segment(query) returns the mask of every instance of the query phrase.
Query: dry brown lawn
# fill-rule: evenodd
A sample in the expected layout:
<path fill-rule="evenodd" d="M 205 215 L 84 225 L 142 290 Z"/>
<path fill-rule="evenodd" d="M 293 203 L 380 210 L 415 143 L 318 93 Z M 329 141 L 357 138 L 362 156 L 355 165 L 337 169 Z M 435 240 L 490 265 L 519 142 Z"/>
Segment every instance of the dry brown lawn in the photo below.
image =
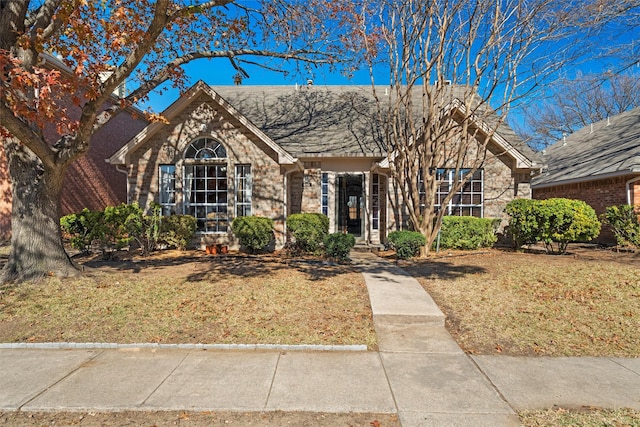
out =
<path fill-rule="evenodd" d="M 377 347 L 366 285 L 362 276 L 349 266 L 332 264 L 317 260 L 297 260 L 276 256 L 249 256 L 238 254 L 214 257 L 195 252 L 163 251 L 145 259 L 120 253 L 120 260 L 105 262 L 94 257 L 78 259 L 87 271 L 83 277 L 76 279 L 49 278 L 15 287 L 3 288 L 0 297 L 0 342 L 206 343 L 267 344 L 367 345 L 371 350 Z"/>
<path fill-rule="evenodd" d="M 445 252 L 428 259 L 407 262 L 402 266 L 417 278 L 447 316 L 447 327 L 459 344 L 468 352 L 475 354 L 489 354 L 563 356 L 601 356 L 640 357 L 640 341 L 637 334 L 640 329 L 640 253 L 616 252 L 588 246 L 571 245 L 569 255 L 552 255 L 493 250 L 473 252 Z"/>

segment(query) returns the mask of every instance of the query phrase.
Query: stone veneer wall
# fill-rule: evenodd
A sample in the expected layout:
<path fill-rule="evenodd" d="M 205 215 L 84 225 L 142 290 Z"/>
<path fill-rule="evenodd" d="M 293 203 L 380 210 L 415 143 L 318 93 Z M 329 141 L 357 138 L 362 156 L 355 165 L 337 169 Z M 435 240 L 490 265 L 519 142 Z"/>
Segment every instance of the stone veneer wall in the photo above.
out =
<path fill-rule="evenodd" d="M 165 164 L 176 164 L 176 213 L 182 213 L 182 177 L 183 153 L 190 143 L 201 137 L 213 138 L 223 144 L 227 152 L 227 175 L 229 192 L 228 201 L 230 222 L 233 218 L 235 202 L 234 185 L 235 165 L 250 164 L 252 172 L 252 215 L 273 218 L 277 244 L 283 244 L 284 206 L 283 179 L 276 153 L 253 135 L 224 110 L 211 102 L 209 96 L 203 95 L 194 101 L 141 147 L 132 153 L 129 174 L 130 200 L 138 200 L 141 206 L 148 209 L 152 203 L 158 201 L 158 176 L 159 166 Z M 230 228 L 226 234 L 202 234 L 200 244 L 221 243 L 236 244 Z"/>

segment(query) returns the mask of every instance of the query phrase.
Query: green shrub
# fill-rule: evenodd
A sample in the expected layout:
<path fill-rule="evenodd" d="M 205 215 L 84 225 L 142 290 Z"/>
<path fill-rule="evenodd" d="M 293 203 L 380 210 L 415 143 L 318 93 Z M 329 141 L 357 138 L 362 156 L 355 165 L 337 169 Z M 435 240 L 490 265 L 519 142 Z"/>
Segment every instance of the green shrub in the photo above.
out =
<path fill-rule="evenodd" d="M 393 231 L 388 234 L 388 241 L 391 246 L 396 252 L 396 257 L 399 259 L 409 259 L 419 254 L 420 247 L 426 245 L 426 238 L 419 232 L 403 230 Z"/>
<path fill-rule="evenodd" d="M 125 220 L 125 228 L 131 240 L 135 240 L 138 244 L 144 257 L 155 250 L 159 241 L 161 222 L 162 218 L 160 205 L 154 204 L 151 209 L 150 215 L 144 215 L 143 211 L 136 202 L 131 205 L 129 205 L 129 214 Z"/>
<path fill-rule="evenodd" d="M 593 208 L 583 201 L 560 198 L 553 198 L 540 201 L 539 209 L 540 209 L 541 238 L 549 252 L 565 253 L 568 243 L 578 241 L 589 241 L 598 236 L 600 232 L 601 225 Z M 554 250 L 553 243 L 557 244 L 557 250 Z"/>
<path fill-rule="evenodd" d="M 471 250 L 483 247 L 491 247 L 497 240 L 496 231 L 500 221 L 499 219 L 469 217 L 470 216 L 444 216 L 442 223 L 440 241 L 440 247 L 446 249 L 454 249 Z"/>
<path fill-rule="evenodd" d="M 594 210 L 583 201 L 560 198 L 554 198 L 543 200 L 532 200 L 528 202 L 519 202 L 513 205 L 509 204 L 506 210 L 511 216 L 509 228 L 517 247 L 525 243 L 543 242 L 548 252 L 565 253 L 568 243 L 575 241 L 590 241 L 599 234 L 601 225 Z M 557 249 L 553 248 L 556 243 Z"/>
<path fill-rule="evenodd" d="M 101 250 L 106 258 L 110 249 L 120 249 L 135 241 L 141 249 L 144 256 L 156 249 L 158 243 L 164 243 L 184 249 L 192 239 L 195 232 L 196 224 L 195 218 L 188 216 L 173 216 L 162 219 L 160 205 L 153 205 L 150 215 L 146 215 L 137 203 L 129 204 L 123 204 L 116 206 L 110 206 L 101 211 L 90 211 L 84 208 L 81 212 L 62 217 L 60 221 L 62 232 L 68 235 L 72 247 L 87 252 L 93 247 Z"/>
<path fill-rule="evenodd" d="M 620 205 L 616 206 L 607 207 L 605 212 L 602 216 L 602 219 L 612 230 L 619 246 L 631 246 L 640 247 L 640 222 L 638 218 L 639 213 L 635 211 L 634 207 L 629 205 Z"/>
<path fill-rule="evenodd" d="M 324 240 L 324 244 L 325 252 L 328 257 L 340 260 L 347 260 L 351 250 L 355 245 L 355 238 L 352 234 L 333 233 L 326 236 Z"/>
<path fill-rule="evenodd" d="M 161 218 L 160 232 L 158 242 L 170 247 L 174 247 L 180 250 L 185 250 L 192 242 L 197 226 L 197 222 L 196 218 L 190 215 L 173 215 Z"/>
<path fill-rule="evenodd" d="M 505 206 L 505 211 L 510 218 L 509 224 L 507 228 L 507 233 L 514 242 L 514 246 L 518 249 L 527 244 L 535 243 L 539 241 L 538 232 L 538 223 L 537 218 L 534 212 L 538 200 L 524 199 L 514 199 Z"/>
<path fill-rule="evenodd" d="M 67 215 L 62 217 L 60 221 L 61 230 L 69 240 L 72 247 L 83 252 L 89 252 L 91 249 L 91 245 L 94 238 L 94 231 L 102 216 L 102 211 L 91 211 L 86 208 L 80 212 Z"/>
<path fill-rule="evenodd" d="M 137 218 L 142 217 L 143 213 L 140 207 L 136 204 L 127 205 L 123 203 L 117 206 L 109 206 L 104 209 L 102 213 L 102 217 L 97 227 L 94 229 L 95 233 L 94 238 L 104 255 L 110 249 L 121 249 L 131 243 L 134 239 L 135 225 Z M 128 227 L 127 221 L 130 223 Z"/>
<path fill-rule="evenodd" d="M 317 252 L 328 233 L 329 225 L 328 217 L 318 213 L 300 213 L 287 216 L 287 229 L 295 239 L 294 244 L 295 248 L 303 252 Z"/>
<path fill-rule="evenodd" d="M 256 253 L 264 249 L 273 239 L 273 221 L 269 218 L 253 216 L 235 217 L 232 223 L 232 231 L 243 247 L 247 249 L 251 253 Z"/>

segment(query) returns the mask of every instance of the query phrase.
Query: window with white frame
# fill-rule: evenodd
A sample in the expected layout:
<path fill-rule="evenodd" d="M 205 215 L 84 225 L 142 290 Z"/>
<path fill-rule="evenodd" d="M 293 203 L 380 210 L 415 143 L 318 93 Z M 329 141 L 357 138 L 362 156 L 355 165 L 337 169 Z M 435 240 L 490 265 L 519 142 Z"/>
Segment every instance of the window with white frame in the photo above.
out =
<path fill-rule="evenodd" d="M 227 231 L 229 225 L 228 202 L 227 155 L 224 146 L 217 141 L 209 138 L 200 138 L 192 143 L 185 152 L 185 163 L 183 177 L 183 191 L 184 213 L 196 217 L 198 231 L 217 233 L 223 233 Z"/>
<path fill-rule="evenodd" d="M 483 217 L 483 169 L 478 169 L 471 178 L 452 198 L 444 208 L 446 209 L 445 215 Z M 444 201 L 454 183 L 455 169 L 437 169 L 437 174 L 436 179 L 439 184 L 436 189 L 435 202 L 435 209 L 440 210 Z M 421 208 L 423 209 L 426 205 L 426 194 L 423 180 L 419 178 L 419 191 Z M 459 169 L 460 179 L 470 173 L 471 169 Z"/>
<path fill-rule="evenodd" d="M 327 216 L 329 211 L 329 173 L 322 173 L 321 176 L 321 213 Z"/>
<path fill-rule="evenodd" d="M 380 214 L 380 175 L 374 173 L 372 176 L 372 230 L 379 230 Z"/>
<path fill-rule="evenodd" d="M 167 216 L 175 213 L 176 201 L 176 189 L 175 185 L 176 173 L 176 165 L 160 165 L 159 170 L 159 204 L 161 208 L 163 216 Z"/>
<path fill-rule="evenodd" d="M 443 208 L 447 210 L 445 215 L 483 217 L 483 169 L 478 169 L 472 176 L 452 198 L 447 205 L 443 207 L 442 203 L 449 192 L 454 182 L 455 174 L 455 169 L 437 169 L 437 179 L 439 183 L 436 193 L 436 209 Z M 469 169 L 459 169 L 460 180 L 472 171 Z"/>
<path fill-rule="evenodd" d="M 235 190 L 236 216 L 251 216 L 252 212 L 252 184 L 251 165 L 235 165 Z"/>

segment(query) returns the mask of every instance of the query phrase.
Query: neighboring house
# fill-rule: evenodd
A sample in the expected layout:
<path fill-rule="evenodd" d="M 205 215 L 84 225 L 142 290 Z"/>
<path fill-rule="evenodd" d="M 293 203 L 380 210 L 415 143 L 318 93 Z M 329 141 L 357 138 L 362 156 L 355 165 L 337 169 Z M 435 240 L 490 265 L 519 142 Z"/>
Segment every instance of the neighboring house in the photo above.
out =
<path fill-rule="evenodd" d="M 545 167 L 542 174 L 534 179 L 532 185 L 534 198 L 541 199 L 560 197 L 583 200 L 594 208 L 597 214 L 602 214 L 608 206 L 627 204 L 640 208 L 640 108 L 636 108 L 583 128 L 544 150 L 542 156 Z M 611 234 L 605 231 L 600 238 L 601 242 L 614 243 Z"/>
<path fill-rule="evenodd" d="M 387 232 L 396 228 L 399 220 L 394 214 L 389 196 L 393 188 L 387 163 L 387 151 L 374 113 L 370 87 L 350 86 L 301 86 L 275 87 L 241 86 L 211 87 L 199 81 L 162 113 L 168 123 L 157 122 L 150 124 L 108 159 L 112 165 L 126 168 L 128 202 L 138 201 L 143 208 L 159 202 L 164 213 L 192 214 L 197 218 L 201 243 L 226 243 L 235 245 L 230 225 L 234 217 L 245 215 L 265 216 L 274 219 L 278 247 L 285 242 L 285 220 L 289 214 L 301 212 L 321 212 L 330 218 L 330 232 L 348 232 L 362 243 L 379 244 L 386 241 Z M 515 197 L 531 197 L 530 179 L 539 169 L 535 162 L 535 155 L 507 126 L 501 126 L 488 145 L 490 154 L 483 167 L 455 200 L 458 204 L 447 206 L 451 214 L 469 214 L 487 217 L 502 217 L 504 206 Z M 447 171 L 443 171 L 443 190 L 452 178 Z"/>
<path fill-rule="evenodd" d="M 88 152 L 69 167 L 64 181 L 61 199 L 61 215 L 77 212 L 86 207 L 93 210 L 103 209 L 107 206 L 117 205 L 127 200 L 126 187 L 126 171 L 119 171 L 117 167 L 106 162 L 107 158 L 120 148 L 148 124 L 139 110 L 131 109 L 116 116 L 92 136 L 90 148 Z M 9 240 L 11 232 L 11 208 L 12 204 L 11 183 L 4 148 L 0 143 L 0 240 Z M 70 72 L 59 60 L 51 56 L 45 55 L 46 66 L 53 67 L 63 72 Z M 49 127 L 44 134 L 47 139 L 52 144 L 57 137 Z M 67 107 L 72 115 L 77 113 L 78 109 L 70 103 Z M 132 113 L 136 113 L 138 118 L 134 118 Z"/>

